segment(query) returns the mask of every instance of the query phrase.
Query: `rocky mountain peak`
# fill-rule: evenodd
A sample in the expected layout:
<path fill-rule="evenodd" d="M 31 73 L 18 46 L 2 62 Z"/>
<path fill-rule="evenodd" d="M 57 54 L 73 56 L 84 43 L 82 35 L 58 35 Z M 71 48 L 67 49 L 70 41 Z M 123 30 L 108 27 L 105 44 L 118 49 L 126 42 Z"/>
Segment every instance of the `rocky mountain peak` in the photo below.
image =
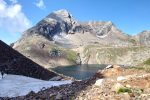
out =
<path fill-rule="evenodd" d="M 63 9 L 59 10 L 52 12 L 60 16 L 71 18 L 72 16 L 67 10 Z"/>
<path fill-rule="evenodd" d="M 62 10 L 58 10 L 51 13 L 45 18 L 50 19 L 54 19 L 60 22 L 61 21 L 62 22 L 63 21 L 69 23 L 72 21 L 74 21 L 74 19 L 70 13 L 66 10 L 64 9 L 60 9 Z"/>
<path fill-rule="evenodd" d="M 72 28 L 77 22 L 67 10 L 61 9 L 62 10 L 55 11 L 51 13 L 46 17 L 38 23 L 36 24 L 37 25 L 28 30 L 24 33 L 24 36 L 29 36 L 33 34 L 38 34 L 42 35 L 51 40 L 53 40 L 53 37 L 56 35 L 68 34 Z"/>
<path fill-rule="evenodd" d="M 57 11 L 55 11 L 51 13 L 37 24 L 37 25 L 25 32 L 26 33 L 30 35 L 33 34 L 38 34 L 42 35 L 50 40 L 55 40 L 59 38 L 67 38 L 65 37 L 69 34 L 83 33 L 89 33 L 93 35 L 95 39 L 100 38 L 100 39 L 109 38 L 113 39 L 112 38 L 116 40 L 116 38 L 119 39 L 123 37 L 123 38 L 127 38 L 127 36 L 122 33 L 111 21 L 96 21 L 84 22 L 76 21 L 73 17 L 67 10 L 63 9 Z"/>

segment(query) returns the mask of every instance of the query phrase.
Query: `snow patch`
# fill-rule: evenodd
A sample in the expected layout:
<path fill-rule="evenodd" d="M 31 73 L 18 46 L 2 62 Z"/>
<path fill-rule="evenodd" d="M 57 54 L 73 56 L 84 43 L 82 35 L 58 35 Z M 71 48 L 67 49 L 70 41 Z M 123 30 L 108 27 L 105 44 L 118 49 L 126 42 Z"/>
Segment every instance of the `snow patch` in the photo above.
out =
<path fill-rule="evenodd" d="M 103 35 L 101 36 L 97 35 L 98 38 L 103 38 L 107 37 L 107 35 Z"/>
<path fill-rule="evenodd" d="M 3 79 L 0 79 L 0 97 L 13 97 L 22 96 L 27 94 L 31 91 L 33 91 L 37 93 L 38 92 L 43 88 L 49 88 L 53 86 L 59 86 L 65 84 L 71 84 L 72 82 L 71 80 L 65 81 L 45 81 L 37 79 L 27 77 L 23 76 L 15 75 L 5 75 Z"/>

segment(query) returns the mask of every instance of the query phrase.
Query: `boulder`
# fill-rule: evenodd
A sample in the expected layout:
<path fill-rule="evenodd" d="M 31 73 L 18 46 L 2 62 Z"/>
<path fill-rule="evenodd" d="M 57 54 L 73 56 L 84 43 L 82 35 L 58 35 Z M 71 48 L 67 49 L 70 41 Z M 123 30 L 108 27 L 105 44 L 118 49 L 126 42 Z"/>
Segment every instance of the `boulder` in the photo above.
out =
<path fill-rule="evenodd" d="M 104 79 L 98 79 L 97 81 L 96 79 L 95 86 L 101 86 L 103 82 Z"/>
<path fill-rule="evenodd" d="M 58 100 L 62 100 L 62 98 L 63 96 L 59 93 L 57 94 L 55 99 Z"/>
<path fill-rule="evenodd" d="M 108 69 L 113 68 L 113 65 L 109 65 L 105 68 Z"/>

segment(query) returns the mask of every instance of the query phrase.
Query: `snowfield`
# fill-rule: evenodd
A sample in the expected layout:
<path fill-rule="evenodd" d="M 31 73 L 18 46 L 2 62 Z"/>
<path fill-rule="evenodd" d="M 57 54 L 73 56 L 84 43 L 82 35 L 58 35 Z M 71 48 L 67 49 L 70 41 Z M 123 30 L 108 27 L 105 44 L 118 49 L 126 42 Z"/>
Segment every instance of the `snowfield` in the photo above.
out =
<path fill-rule="evenodd" d="M 71 80 L 65 81 L 45 81 L 41 80 L 28 77 L 17 75 L 5 75 L 3 79 L 2 80 L 0 75 L 0 97 L 13 97 L 22 96 L 27 94 L 31 91 L 33 91 L 37 93 L 39 91 L 43 88 L 48 88 L 54 86 L 59 86 L 65 84 L 71 84 L 72 82 Z"/>

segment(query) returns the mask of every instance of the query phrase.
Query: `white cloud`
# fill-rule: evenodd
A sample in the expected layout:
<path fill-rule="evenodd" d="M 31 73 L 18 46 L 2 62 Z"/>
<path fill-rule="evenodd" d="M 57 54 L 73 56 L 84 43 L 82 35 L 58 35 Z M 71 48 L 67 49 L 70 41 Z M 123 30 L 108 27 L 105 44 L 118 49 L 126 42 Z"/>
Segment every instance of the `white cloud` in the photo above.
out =
<path fill-rule="evenodd" d="M 46 7 L 43 0 L 38 0 L 36 1 L 38 2 L 34 3 L 37 7 L 41 9 L 45 9 Z"/>
<path fill-rule="evenodd" d="M 0 0 L 0 30 L 3 30 L 7 32 L 13 33 L 17 33 L 20 32 L 18 33 L 25 31 L 27 28 L 31 27 L 31 23 L 24 13 L 22 11 L 22 7 L 18 2 L 17 4 L 17 0 L 10 0 L 11 2 L 11 4 L 6 4 L 8 3 L 3 0 Z"/>

